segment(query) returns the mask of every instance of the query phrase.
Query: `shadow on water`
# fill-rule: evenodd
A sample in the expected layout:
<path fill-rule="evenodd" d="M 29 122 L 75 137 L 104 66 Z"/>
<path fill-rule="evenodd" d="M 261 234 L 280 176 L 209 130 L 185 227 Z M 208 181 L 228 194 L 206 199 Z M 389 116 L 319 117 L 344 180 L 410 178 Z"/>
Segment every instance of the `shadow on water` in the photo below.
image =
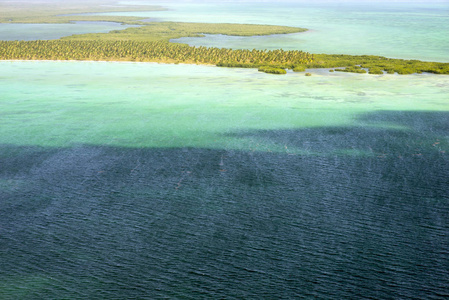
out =
<path fill-rule="evenodd" d="M 95 297 L 104 298 L 209 297 L 249 298 L 257 296 L 272 298 L 307 296 L 338 298 L 370 297 L 375 298 L 441 298 L 449 293 L 449 164 L 448 154 L 449 114 L 434 112 L 379 112 L 360 116 L 360 127 L 335 127 L 237 132 L 235 136 L 255 138 L 312 153 L 298 154 L 188 148 L 184 149 L 143 149 L 80 145 L 70 148 L 46 148 L 4 145 L 0 149 L 0 293 L 1 297 L 58 298 Z"/>

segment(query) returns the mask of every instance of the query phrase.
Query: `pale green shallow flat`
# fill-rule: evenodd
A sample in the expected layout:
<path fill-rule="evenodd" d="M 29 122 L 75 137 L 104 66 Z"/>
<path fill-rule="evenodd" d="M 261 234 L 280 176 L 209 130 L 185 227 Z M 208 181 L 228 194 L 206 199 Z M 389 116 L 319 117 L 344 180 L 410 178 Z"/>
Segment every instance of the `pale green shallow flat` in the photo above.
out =
<path fill-rule="evenodd" d="M 376 123 L 372 124 L 361 119 L 364 114 L 381 111 L 449 111 L 449 76 L 421 75 L 400 76 L 396 75 L 385 75 L 381 76 L 334 73 L 309 77 L 296 73 L 280 76 L 264 74 L 252 69 L 231 69 L 192 65 L 172 65 L 147 63 L 57 62 L 34 61 L 30 62 L 1 62 L 0 75 L 0 112 L 0 144 L 61 147 L 78 144 L 136 147 L 189 147 L 239 149 L 252 149 L 258 147 L 264 151 L 272 150 L 284 151 L 283 145 L 264 144 L 260 141 L 235 136 L 239 131 L 311 128 L 337 126 L 398 126 L 393 124 Z M 407 130 L 407 126 L 399 126 L 403 130 Z"/>

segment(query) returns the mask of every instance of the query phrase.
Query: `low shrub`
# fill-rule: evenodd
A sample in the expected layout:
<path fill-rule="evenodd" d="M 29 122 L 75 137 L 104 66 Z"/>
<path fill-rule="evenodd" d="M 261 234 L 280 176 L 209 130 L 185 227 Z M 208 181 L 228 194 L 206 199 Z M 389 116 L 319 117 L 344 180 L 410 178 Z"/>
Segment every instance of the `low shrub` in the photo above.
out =
<path fill-rule="evenodd" d="M 379 68 L 370 68 L 368 73 L 370 74 L 381 75 L 383 74 L 383 71 Z"/>
<path fill-rule="evenodd" d="M 296 72 L 304 72 L 306 69 L 306 67 L 302 65 L 297 65 L 299 66 L 294 66 L 293 71 Z"/>
<path fill-rule="evenodd" d="M 259 71 L 272 74 L 285 74 L 287 73 L 285 69 L 274 67 L 266 66 L 262 66 L 258 68 L 258 72 Z"/>

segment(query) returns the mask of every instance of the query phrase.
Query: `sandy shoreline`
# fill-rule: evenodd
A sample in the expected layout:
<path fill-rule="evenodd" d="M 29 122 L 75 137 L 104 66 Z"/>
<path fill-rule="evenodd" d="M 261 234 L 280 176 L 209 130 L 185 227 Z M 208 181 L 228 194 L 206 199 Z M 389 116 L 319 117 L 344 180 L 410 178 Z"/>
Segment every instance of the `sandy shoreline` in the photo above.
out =
<path fill-rule="evenodd" d="M 222 69 L 240 69 L 253 70 L 257 73 L 264 73 L 262 72 L 257 72 L 257 68 L 240 68 L 218 67 L 216 65 L 208 64 L 171 63 L 157 62 L 150 62 L 128 61 L 117 61 L 83 60 L 0 60 L 0 62 L 62 62 L 75 63 L 79 62 L 94 63 L 108 63 L 131 64 L 147 64 L 170 65 L 203 66 L 210 67 L 216 67 Z M 296 75 L 304 76 L 305 73 L 312 73 L 313 75 L 320 76 L 346 77 L 355 76 L 367 76 L 371 77 L 394 76 L 403 76 L 405 75 L 393 74 L 389 74 L 377 75 L 365 73 L 364 74 L 345 72 L 329 72 L 329 70 L 342 69 L 340 68 L 312 68 L 310 69 L 306 69 L 306 71 L 300 72 L 294 72 L 291 70 L 287 70 L 287 75 L 298 74 Z M 426 75 L 437 76 L 437 74 L 427 73 L 418 74 L 407 74 L 410 75 L 421 76 Z"/>
<path fill-rule="evenodd" d="M 295 72 L 287 68 L 287 75 L 298 74 L 296 75 L 304 76 L 305 73 L 310 73 L 316 76 L 326 76 L 339 77 L 360 76 L 377 77 L 392 76 L 411 76 L 409 75 L 418 76 L 442 76 L 447 74 L 435 74 L 427 72 L 423 72 L 420 74 L 417 73 L 402 75 L 396 73 L 392 74 L 388 74 L 385 72 L 382 74 L 355 73 L 349 72 L 329 72 L 329 70 L 344 69 L 344 67 L 337 67 L 333 68 L 311 68 L 306 70 L 302 72 Z M 108 61 L 100 60 L 43 60 L 41 59 L 37 60 L 32 59 L 28 60 L 4 60 L 0 59 L 0 62 L 64 62 L 75 63 L 79 62 L 94 63 L 108 63 L 131 64 L 147 64 L 170 65 L 203 66 L 210 67 L 216 67 L 222 69 L 238 69 L 255 70 L 256 73 L 264 73 L 262 72 L 258 72 L 256 67 L 252 68 L 224 67 L 220 67 L 212 64 L 190 63 L 180 63 L 158 62 L 125 61 L 116 61 L 112 60 Z"/>

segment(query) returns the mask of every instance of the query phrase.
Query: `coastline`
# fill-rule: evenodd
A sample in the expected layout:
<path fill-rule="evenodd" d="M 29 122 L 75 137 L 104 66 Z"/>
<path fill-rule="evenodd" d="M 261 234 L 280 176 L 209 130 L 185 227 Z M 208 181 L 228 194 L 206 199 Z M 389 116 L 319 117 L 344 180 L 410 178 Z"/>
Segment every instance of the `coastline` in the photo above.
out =
<path fill-rule="evenodd" d="M 128 22 L 120 16 L 111 16 L 115 20 L 90 20 L 76 19 L 86 13 L 77 11 L 68 15 L 75 17 L 68 22 L 112 22 L 123 25 L 133 25 L 137 24 L 142 26 L 100 33 L 76 34 L 52 40 L 38 40 L 27 42 L 17 41 L 1 42 L 0 59 L 9 60 L 26 61 L 30 60 L 128 62 L 144 62 L 170 64 L 190 64 L 240 68 L 257 68 L 265 73 L 285 74 L 287 69 L 300 73 L 321 69 L 318 73 L 323 73 L 322 69 L 333 69 L 339 71 L 343 67 L 343 72 L 366 73 L 373 75 L 396 74 L 407 75 L 417 73 L 449 74 L 449 63 L 431 61 L 409 60 L 390 58 L 374 55 L 314 54 L 297 50 L 288 50 L 278 49 L 268 50 L 232 49 L 209 46 L 192 46 L 175 41 L 184 38 L 210 36 L 257 37 L 268 37 L 285 36 L 289 34 L 312 33 L 316 30 L 289 26 L 254 24 L 223 23 L 147 22 Z M 97 8 L 90 9 L 92 14 L 108 11 Z M 129 8 L 116 12 L 136 11 Z M 55 18 L 62 15 L 58 14 L 51 17 Z M 160 42 L 168 42 L 161 46 Z M 326 70 L 331 74 L 333 70 Z M 20 24 L 29 24 L 29 21 Z"/>
<path fill-rule="evenodd" d="M 28 60 L 4 60 L 0 59 L 0 63 L 3 62 L 44 62 L 67 63 L 102 63 L 125 64 L 139 64 L 162 65 L 176 65 L 191 66 L 214 67 L 222 69 L 224 67 L 219 67 L 215 65 L 211 64 L 195 63 L 180 63 L 158 62 L 145 62 L 139 61 L 97 60 L 41 60 L 43 59 L 35 60 L 32 59 Z M 307 73 L 310 73 L 315 76 L 340 77 L 352 77 L 356 76 L 373 77 L 403 77 L 403 75 L 397 74 L 386 74 L 388 73 L 380 74 L 373 74 L 363 73 L 363 74 L 347 72 L 330 72 L 330 70 L 334 70 L 334 68 L 309 68 L 304 71 L 300 72 L 295 72 L 291 70 L 287 70 L 287 75 L 292 75 L 303 76 Z M 416 73 L 406 75 L 410 76 L 439 76 L 449 75 L 445 74 L 435 74 L 427 72 L 424 72 L 420 74 Z M 241 69 L 246 70 L 250 69 L 254 70 L 254 73 L 266 73 L 264 72 L 258 72 L 256 68 L 243 68 L 233 67 L 225 69 Z"/>

